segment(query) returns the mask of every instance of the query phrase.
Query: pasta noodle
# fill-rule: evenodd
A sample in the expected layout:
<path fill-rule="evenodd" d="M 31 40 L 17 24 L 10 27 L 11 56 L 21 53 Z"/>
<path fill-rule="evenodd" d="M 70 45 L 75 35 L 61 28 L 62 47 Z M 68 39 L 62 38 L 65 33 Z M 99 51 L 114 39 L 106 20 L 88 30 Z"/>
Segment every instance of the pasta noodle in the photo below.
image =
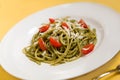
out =
<path fill-rule="evenodd" d="M 51 65 L 56 65 L 72 61 L 77 59 L 91 52 L 92 51 L 97 41 L 96 34 L 96 29 L 90 29 L 90 27 L 81 19 L 80 21 L 74 20 L 76 19 L 72 19 L 69 17 L 63 17 L 65 18 L 60 18 L 54 19 L 50 18 L 48 23 L 44 24 L 42 24 L 42 26 L 36 34 L 32 37 L 31 44 L 23 49 L 23 53 L 31 60 L 38 64 L 45 63 L 47 63 Z M 94 46 L 90 47 L 85 45 L 90 45 L 93 44 Z M 83 48 L 89 48 L 88 50 Z"/>

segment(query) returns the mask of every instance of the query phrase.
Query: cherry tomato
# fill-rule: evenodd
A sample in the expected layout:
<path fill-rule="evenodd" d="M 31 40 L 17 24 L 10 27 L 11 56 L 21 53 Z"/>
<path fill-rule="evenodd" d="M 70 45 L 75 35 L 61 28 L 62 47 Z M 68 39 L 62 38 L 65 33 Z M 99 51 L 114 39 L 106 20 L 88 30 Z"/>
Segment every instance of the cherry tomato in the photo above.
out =
<path fill-rule="evenodd" d="M 62 26 L 64 29 L 64 27 L 68 29 L 69 29 L 69 26 L 66 24 L 68 23 L 62 22 Z"/>
<path fill-rule="evenodd" d="M 55 19 L 51 18 L 49 18 L 50 23 L 54 23 L 55 21 Z"/>
<path fill-rule="evenodd" d="M 83 28 L 88 28 L 87 25 L 83 19 L 82 19 L 77 23 L 80 23 Z"/>
<path fill-rule="evenodd" d="M 44 32 L 48 30 L 50 26 L 51 25 L 46 25 L 42 26 L 40 29 L 39 27 L 39 32 Z"/>
<path fill-rule="evenodd" d="M 62 46 L 62 44 L 58 41 L 52 37 L 50 37 L 50 44 L 55 47 L 58 48 Z"/>
<path fill-rule="evenodd" d="M 83 54 L 89 54 L 92 50 L 93 52 L 94 46 L 94 44 L 89 44 L 85 46 L 84 46 L 81 51 Z"/>
<path fill-rule="evenodd" d="M 42 38 L 41 37 L 38 41 L 39 46 L 42 51 L 43 49 L 43 51 L 47 49 L 46 46 L 46 45 Z"/>

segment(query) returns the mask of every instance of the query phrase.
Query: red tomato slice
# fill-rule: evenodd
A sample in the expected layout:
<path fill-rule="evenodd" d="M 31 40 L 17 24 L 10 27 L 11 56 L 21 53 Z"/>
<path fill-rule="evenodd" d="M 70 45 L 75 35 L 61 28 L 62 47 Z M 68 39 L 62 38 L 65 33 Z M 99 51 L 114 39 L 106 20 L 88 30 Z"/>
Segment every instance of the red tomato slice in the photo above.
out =
<path fill-rule="evenodd" d="M 51 25 L 46 25 L 42 26 L 40 29 L 39 27 L 39 32 L 44 32 L 48 30 L 50 26 Z"/>
<path fill-rule="evenodd" d="M 51 18 L 49 18 L 50 23 L 54 23 L 55 21 L 55 19 Z"/>
<path fill-rule="evenodd" d="M 62 45 L 62 44 L 52 37 L 50 37 L 50 41 L 51 45 L 57 48 L 61 47 Z"/>
<path fill-rule="evenodd" d="M 69 29 L 69 26 L 66 24 L 68 23 L 62 22 L 62 26 L 64 29 L 64 27 L 68 29 Z"/>
<path fill-rule="evenodd" d="M 43 49 L 43 51 L 47 49 L 46 46 L 46 45 L 42 38 L 41 37 L 38 41 L 39 46 L 42 51 Z"/>
<path fill-rule="evenodd" d="M 77 23 L 80 23 L 83 28 L 88 28 L 87 25 L 83 19 L 82 19 Z"/>
<path fill-rule="evenodd" d="M 83 54 L 87 54 L 91 52 L 91 50 L 92 52 L 94 48 L 94 44 L 89 44 L 85 46 L 84 46 L 81 51 Z"/>

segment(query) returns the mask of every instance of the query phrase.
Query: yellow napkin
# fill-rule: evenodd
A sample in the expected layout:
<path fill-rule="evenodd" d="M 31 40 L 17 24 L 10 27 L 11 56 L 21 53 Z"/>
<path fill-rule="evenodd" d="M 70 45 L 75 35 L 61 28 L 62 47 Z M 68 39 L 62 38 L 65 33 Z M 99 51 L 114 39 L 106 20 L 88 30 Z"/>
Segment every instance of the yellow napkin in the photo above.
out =
<path fill-rule="evenodd" d="M 112 8 L 118 12 L 120 12 L 120 0 L 0 0 L 0 41 L 10 29 L 14 25 L 19 21 L 23 19 L 25 17 L 37 11 L 45 9 L 49 7 L 50 7 L 60 4 L 74 2 L 79 2 L 77 1 L 81 2 L 85 1 L 86 2 L 94 2 L 102 4 L 108 6 Z M 120 64 L 120 51 L 114 58 L 104 65 L 93 71 L 84 75 L 80 76 L 70 79 L 71 80 L 92 80 L 90 79 L 106 71 L 114 68 L 119 64 Z M 9 74 L 0 66 L 0 80 L 21 80 Z M 120 74 L 112 74 L 108 76 L 100 80 L 120 80 Z"/>

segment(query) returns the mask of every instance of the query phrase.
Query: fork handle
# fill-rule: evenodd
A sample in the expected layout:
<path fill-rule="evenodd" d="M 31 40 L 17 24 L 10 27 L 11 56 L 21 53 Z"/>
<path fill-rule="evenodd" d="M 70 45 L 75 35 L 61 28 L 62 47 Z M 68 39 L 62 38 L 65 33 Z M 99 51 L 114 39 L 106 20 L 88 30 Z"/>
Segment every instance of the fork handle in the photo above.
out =
<path fill-rule="evenodd" d="M 93 80 L 98 80 L 104 77 L 105 76 L 109 75 L 110 73 L 118 71 L 118 69 L 115 69 L 108 71 L 102 74 L 101 74 L 98 76 L 92 79 Z"/>

